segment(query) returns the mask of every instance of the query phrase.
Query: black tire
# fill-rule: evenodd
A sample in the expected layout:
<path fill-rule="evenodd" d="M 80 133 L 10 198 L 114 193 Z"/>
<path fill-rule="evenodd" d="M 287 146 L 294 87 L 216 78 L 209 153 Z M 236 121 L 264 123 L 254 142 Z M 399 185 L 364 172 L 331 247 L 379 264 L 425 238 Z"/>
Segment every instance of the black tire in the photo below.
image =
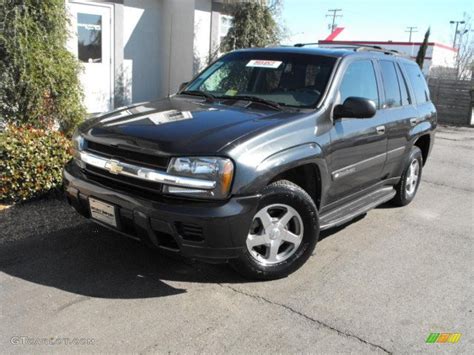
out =
<path fill-rule="evenodd" d="M 423 159 L 421 150 L 417 146 L 413 146 L 412 148 L 402 175 L 400 181 L 396 186 L 396 193 L 395 197 L 391 201 L 393 205 L 400 206 L 405 206 L 409 204 L 414 198 L 418 189 L 421 180 L 423 163 Z M 410 167 L 414 162 L 415 159 L 418 163 L 418 169 L 419 167 L 418 177 L 412 193 L 407 192 L 407 184 L 409 184 Z"/>
<path fill-rule="evenodd" d="M 281 180 L 271 184 L 264 189 L 257 211 L 260 211 L 266 207 L 281 204 L 288 206 L 298 213 L 298 220 L 302 221 L 303 228 L 300 232 L 302 236 L 298 246 L 292 249 L 292 254 L 288 255 L 288 259 L 276 263 L 271 265 L 265 265 L 257 261 L 255 257 L 251 255 L 246 243 L 243 254 L 238 259 L 234 259 L 230 261 L 231 266 L 238 272 L 247 278 L 261 280 L 268 280 L 282 278 L 295 271 L 304 264 L 311 255 L 315 247 L 319 237 L 319 221 L 317 208 L 314 202 L 307 192 L 297 185 L 287 180 Z"/>

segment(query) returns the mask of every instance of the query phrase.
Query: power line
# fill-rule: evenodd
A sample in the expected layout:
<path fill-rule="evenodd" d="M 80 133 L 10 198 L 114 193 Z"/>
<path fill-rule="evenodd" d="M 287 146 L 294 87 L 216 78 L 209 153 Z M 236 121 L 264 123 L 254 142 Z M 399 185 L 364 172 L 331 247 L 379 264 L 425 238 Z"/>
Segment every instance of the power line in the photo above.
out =
<path fill-rule="evenodd" d="M 412 40 L 412 33 L 414 33 L 418 32 L 417 27 L 413 26 L 407 26 L 405 32 L 409 33 L 409 41 L 411 44 Z"/>
<path fill-rule="evenodd" d="M 336 22 L 335 24 L 336 17 L 342 17 L 342 14 L 338 14 L 338 12 L 342 12 L 342 9 L 329 9 L 328 12 L 333 14 L 327 14 L 326 17 L 332 17 L 332 23 L 330 26 L 331 33 L 334 31 L 337 26 Z"/>

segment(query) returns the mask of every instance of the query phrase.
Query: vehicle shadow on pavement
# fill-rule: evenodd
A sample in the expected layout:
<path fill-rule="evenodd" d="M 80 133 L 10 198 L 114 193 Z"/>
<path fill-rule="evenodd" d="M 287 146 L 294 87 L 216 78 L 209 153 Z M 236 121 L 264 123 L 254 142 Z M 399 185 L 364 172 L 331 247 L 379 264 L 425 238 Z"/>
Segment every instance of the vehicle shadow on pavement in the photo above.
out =
<path fill-rule="evenodd" d="M 166 281 L 191 282 L 195 283 L 246 282 L 226 265 L 210 265 L 185 259 L 178 256 L 170 256 L 147 247 L 138 241 L 132 240 L 89 222 L 85 222 L 77 226 L 43 234 L 31 235 L 25 238 L 0 244 L 0 271 L 8 275 L 35 283 L 64 290 L 69 292 L 92 297 L 122 299 L 160 297 L 175 295 L 186 292 L 184 288 L 171 287 Z"/>
<path fill-rule="evenodd" d="M 152 249 L 137 241 L 127 238 L 84 219 L 73 227 L 65 227 L 72 216 L 76 222 L 78 217 L 67 210 L 60 204 L 57 211 L 59 215 L 54 222 L 51 217 L 51 211 L 39 211 L 39 222 L 32 221 L 27 233 L 22 233 L 16 228 L 9 231 L 14 234 L 16 229 L 21 237 L 8 240 L 0 240 L 0 271 L 16 278 L 77 294 L 91 297 L 117 299 L 152 298 L 176 295 L 186 292 L 186 283 L 237 283 L 252 282 L 243 278 L 226 264 L 208 264 L 183 258 L 177 255 L 171 255 Z M 363 216 L 339 227 L 322 232 L 320 240 L 325 239 L 343 229 L 348 225 L 363 218 Z M 24 216 L 23 207 L 10 211 L 8 217 L 12 223 Z M 44 230 L 43 223 L 57 223 L 49 230 Z M 26 223 L 18 220 L 18 224 Z"/>

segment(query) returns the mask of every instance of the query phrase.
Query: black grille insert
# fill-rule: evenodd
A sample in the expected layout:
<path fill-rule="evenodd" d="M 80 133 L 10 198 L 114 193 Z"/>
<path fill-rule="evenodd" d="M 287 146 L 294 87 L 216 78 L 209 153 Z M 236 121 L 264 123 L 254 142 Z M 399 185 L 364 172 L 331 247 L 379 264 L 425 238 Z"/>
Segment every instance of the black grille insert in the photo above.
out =
<path fill-rule="evenodd" d="M 97 168 L 87 164 L 84 173 L 89 180 L 96 182 L 104 186 L 121 191 L 134 194 L 147 199 L 154 199 L 156 200 L 162 198 L 161 192 L 162 184 L 158 183 L 150 182 L 121 175 L 113 175 L 102 169 Z"/>
<path fill-rule="evenodd" d="M 185 240 L 193 241 L 196 242 L 200 242 L 204 240 L 203 233 L 203 228 L 200 226 L 195 224 L 189 223 L 177 222 L 176 225 L 177 230 L 180 236 Z"/>
<path fill-rule="evenodd" d="M 127 162 L 132 164 L 154 168 L 166 169 L 168 165 L 169 159 L 168 157 L 158 156 L 143 153 L 103 144 L 91 141 L 87 141 L 86 150 L 108 158 L 114 158 L 120 161 Z"/>

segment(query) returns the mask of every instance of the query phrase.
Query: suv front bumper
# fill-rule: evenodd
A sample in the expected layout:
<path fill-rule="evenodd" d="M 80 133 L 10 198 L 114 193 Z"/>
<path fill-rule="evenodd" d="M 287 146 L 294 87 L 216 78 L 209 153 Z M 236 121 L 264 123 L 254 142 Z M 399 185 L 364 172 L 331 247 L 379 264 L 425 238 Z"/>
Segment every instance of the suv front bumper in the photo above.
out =
<path fill-rule="evenodd" d="M 69 203 L 76 211 L 85 217 L 90 218 L 89 196 L 116 206 L 117 228 L 106 225 L 99 221 L 93 221 L 133 238 L 139 239 L 154 246 L 179 253 L 186 257 L 209 260 L 225 260 L 238 257 L 242 252 L 252 219 L 255 213 L 260 196 L 234 197 L 226 201 L 189 201 L 163 197 L 159 200 L 148 200 L 123 191 L 117 191 L 87 179 L 77 164 L 73 160 L 64 168 L 63 177 L 66 196 Z"/>

